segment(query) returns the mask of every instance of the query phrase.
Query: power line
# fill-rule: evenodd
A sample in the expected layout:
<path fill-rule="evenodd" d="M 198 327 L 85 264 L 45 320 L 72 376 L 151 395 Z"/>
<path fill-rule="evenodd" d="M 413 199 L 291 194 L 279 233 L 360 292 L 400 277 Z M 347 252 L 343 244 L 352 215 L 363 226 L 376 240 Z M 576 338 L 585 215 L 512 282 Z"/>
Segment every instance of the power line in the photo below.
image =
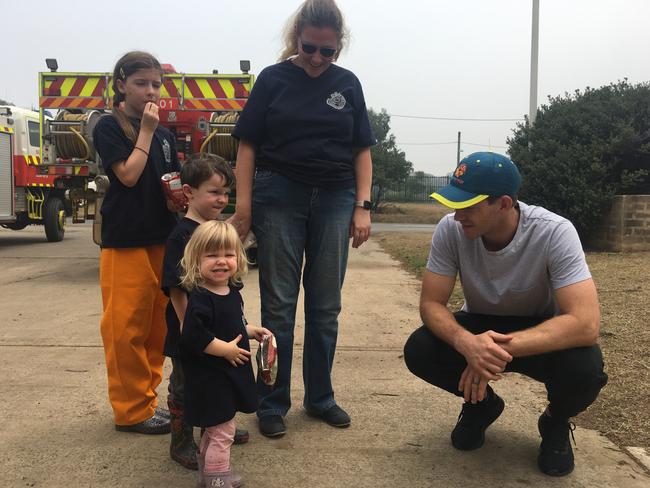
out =
<path fill-rule="evenodd" d="M 458 143 L 456 141 L 444 142 L 408 142 L 404 143 L 397 141 L 396 142 L 397 145 L 441 145 L 454 144 Z"/>
<path fill-rule="evenodd" d="M 471 145 L 472 146 L 489 147 L 496 148 L 505 149 L 507 148 L 506 146 L 502 146 L 491 144 L 484 144 L 468 142 L 461 142 L 461 146 L 463 144 Z"/>
<path fill-rule="evenodd" d="M 406 145 L 417 146 L 421 146 L 442 145 L 457 144 L 457 141 L 443 142 L 403 142 L 395 141 L 398 146 Z M 508 147 L 499 145 L 489 144 L 485 144 L 469 142 L 461 141 L 461 145 L 467 145 L 483 147 L 489 147 L 502 149 L 506 149 Z"/>
<path fill-rule="evenodd" d="M 427 116 L 408 115 L 398 114 L 387 114 L 391 117 L 405 118 L 416 119 L 435 120 L 454 121 L 465 121 L 488 122 L 508 122 L 521 121 L 525 119 L 521 118 L 469 118 L 449 117 Z"/>

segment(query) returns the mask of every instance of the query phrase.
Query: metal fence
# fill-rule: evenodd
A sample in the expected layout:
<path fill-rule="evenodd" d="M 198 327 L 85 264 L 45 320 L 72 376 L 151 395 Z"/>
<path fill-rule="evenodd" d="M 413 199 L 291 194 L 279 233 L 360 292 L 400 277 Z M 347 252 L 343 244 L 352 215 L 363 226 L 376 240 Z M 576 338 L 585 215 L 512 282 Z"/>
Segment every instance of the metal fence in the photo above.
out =
<path fill-rule="evenodd" d="M 429 201 L 431 194 L 440 188 L 446 186 L 450 180 L 450 176 L 440 176 L 418 175 L 409 175 L 406 180 L 401 182 L 397 182 L 384 192 L 383 201 L 400 202 L 408 202 Z M 377 188 L 373 188 L 373 195 L 376 195 Z"/>

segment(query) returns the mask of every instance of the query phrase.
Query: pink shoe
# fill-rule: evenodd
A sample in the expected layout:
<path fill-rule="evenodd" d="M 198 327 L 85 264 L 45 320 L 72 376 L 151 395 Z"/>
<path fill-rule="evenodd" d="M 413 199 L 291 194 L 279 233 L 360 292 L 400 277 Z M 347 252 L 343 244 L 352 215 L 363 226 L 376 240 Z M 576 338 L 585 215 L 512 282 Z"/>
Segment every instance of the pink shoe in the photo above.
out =
<path fill-rule="evenodd" d="M 231 470 L 219 473 L 204 473 L 205 487 L 208 488 L 239 488 L 244 486 L 241 476 Z"/>

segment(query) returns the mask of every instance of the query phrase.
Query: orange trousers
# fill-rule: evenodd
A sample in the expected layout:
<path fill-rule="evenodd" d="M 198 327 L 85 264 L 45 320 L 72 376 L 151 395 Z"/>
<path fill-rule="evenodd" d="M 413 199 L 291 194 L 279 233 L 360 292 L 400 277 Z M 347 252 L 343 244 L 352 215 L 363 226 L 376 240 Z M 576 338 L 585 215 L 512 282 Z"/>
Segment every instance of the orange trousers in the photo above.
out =
<path fill-rule="evenodd" d="M 161 276 L 165 245 L 157 245 L 141 248 L 103 248 L 100 257 L 100 282 L 103 304 L 103 314 L 101 322 L 101 330 L 108 376 L 108 391 L 116 425 L 131 425 L 145 420 L 153 416 L 157 403 L 156 387 L 161 383 L 164 358 L 163 347 L 166 334 L 165 309 L 168 299 L 162 292 L 159 285 Z"/>

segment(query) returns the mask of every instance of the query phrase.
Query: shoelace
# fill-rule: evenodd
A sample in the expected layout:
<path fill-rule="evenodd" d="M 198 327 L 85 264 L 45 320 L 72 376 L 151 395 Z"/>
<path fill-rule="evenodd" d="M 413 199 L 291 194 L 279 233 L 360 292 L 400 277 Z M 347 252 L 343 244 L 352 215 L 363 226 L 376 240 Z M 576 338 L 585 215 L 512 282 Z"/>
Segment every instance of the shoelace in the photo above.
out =
<path fill-rule="evenodd" d="M 482 403 L 473 404 L 468 402 L 465 402 L 462 407 L 461 411 L 458 416 L 457 423 L 459 423 L 463 417 L 467 416 L 471 417 L 472 413 L 479 410 L 480 408 L 484 406 Z M 471 418 L 466 420 L 472 420 Z M 477 419 L 473 419 L 474 421 Z"/>
<path fill-rule="evenodd" d="M 466 413 L 466 409 L 469 409 L 471 405 L 471 404 L 467 403 L 464 403 L 460 412 L 457 419 L 457 421 L 458 423 L 461 419 Z"/>
<path fill-rule="evenodd" d="M 558 425 L 554 429 L 550 429 L 548 443 L 554 451 L 561 451 L 565 448 L 564 439 L 564 426 Z M 569 434 L 574 446 L 578 446 L 577 445 L 573 432 L 576 430 L 576 426 L 573 422 L 569 421 L 567 423 Z"/>
<path fill-rule="evenodd" d="M 570 436 L 573 442 L 573 446 L 577 446 L 577 444 L 573 433 L 576 429 L 576 424 L 570 421 L 568 422 L 569 426 L 569 430 Z"/>

